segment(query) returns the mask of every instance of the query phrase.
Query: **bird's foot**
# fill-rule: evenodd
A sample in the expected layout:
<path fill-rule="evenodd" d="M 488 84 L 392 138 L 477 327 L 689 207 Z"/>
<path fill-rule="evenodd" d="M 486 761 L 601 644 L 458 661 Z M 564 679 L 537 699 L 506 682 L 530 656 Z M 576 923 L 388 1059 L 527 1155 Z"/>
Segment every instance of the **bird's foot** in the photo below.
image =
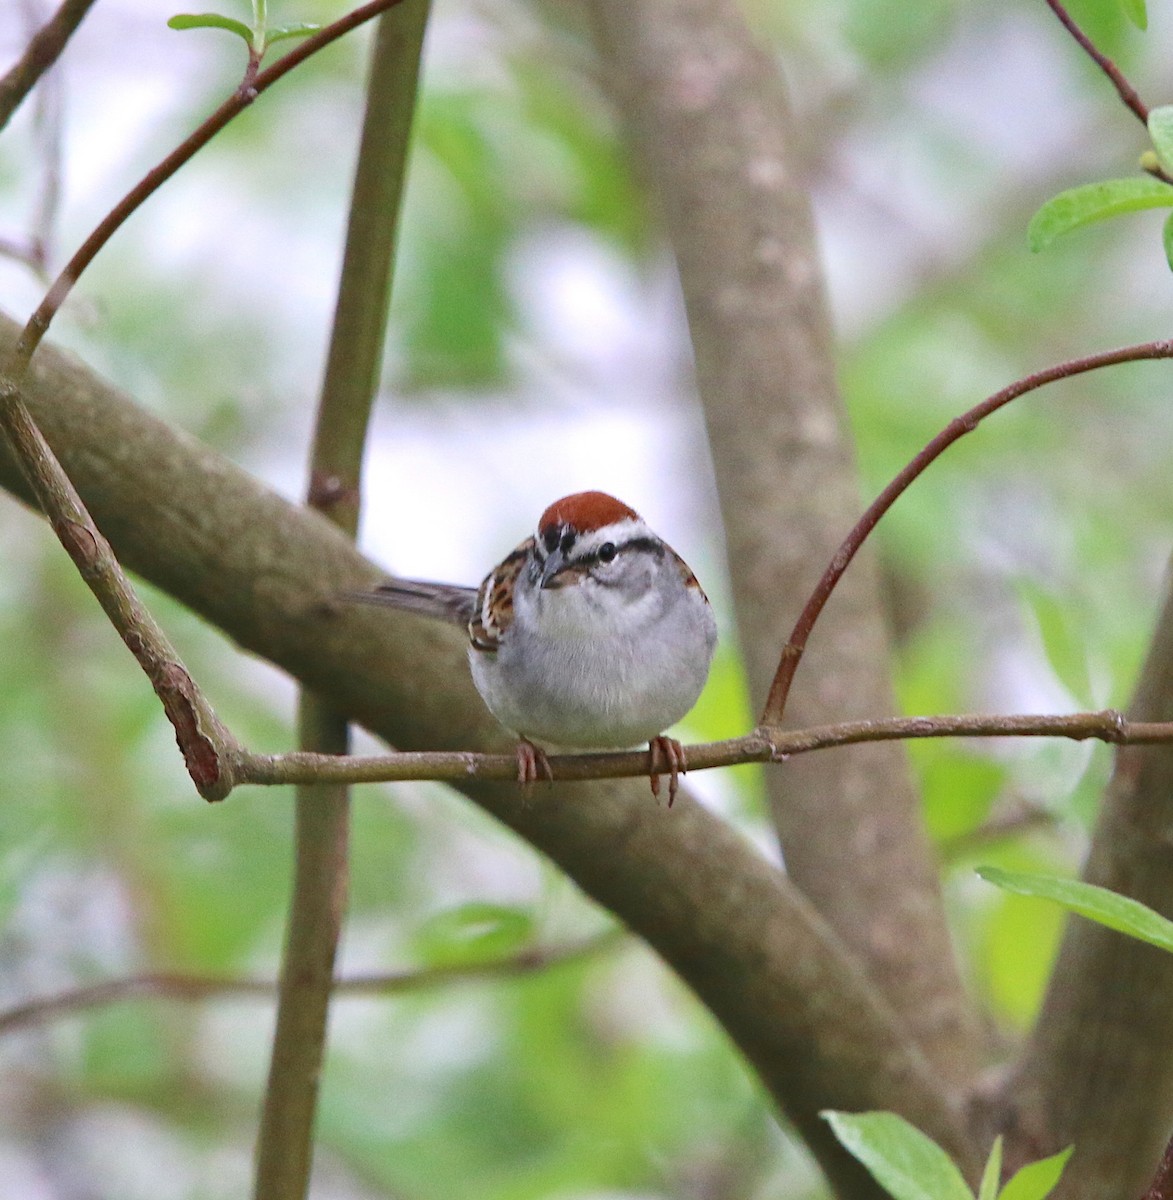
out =
<path fill-rule="evenodd" d="M 540 777 L 544 777 L 548 782 L 553 783 L 553 774 L 545 751 L 524 737 L 520 737 L 516 749 L 516 756 L 518 768 L 518 782 L 524 792 L 528 795 L 530 788 Z"/>
<path fill-rule="evenodd" d="M 649 741 L 650 763 L 650 781 L 652 793 L 658 800 L 660 792 L 660 774 L 666 770 L 669 776 L 667 805 L 671 809 L 678 790 L 678 777 L 687 771 L 687 761 L 684 749 L 680 741 L 661 735 Z"/>

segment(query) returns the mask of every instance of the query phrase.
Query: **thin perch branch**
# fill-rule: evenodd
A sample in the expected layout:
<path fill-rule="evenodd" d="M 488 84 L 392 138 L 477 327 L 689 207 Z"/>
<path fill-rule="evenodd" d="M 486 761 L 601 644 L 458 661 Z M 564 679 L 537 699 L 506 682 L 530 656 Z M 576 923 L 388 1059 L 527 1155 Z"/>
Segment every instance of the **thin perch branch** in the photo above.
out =
<path fill-rule="evenodd" d="M 690 772 L 753 763 L 784 763 L 795 756 L 819 750 L 871 742 L 935 738 L 1054 737 L 1081 740 L 1093 739 L 1116 745 L 1173 743 L 1173 722 L 1133 722 L 1111 709 L 1096 712 L 1056 715 L 970 715 L 924 716 L 849 722 L 800 730 L 758 729 L 743 737 L 685 747 Z M 343 757 L 296 752 L 279 755 L 244 755 L 237 764 L 237 783 L 272 785 L 327 781 L 357 783 L 430 780 L 466 784 L 472 781 L 515 781 L 517 761 L 513 755 L 452 751 L 446 752 L 406 752 L 375 756 Z M 645 777 L 649 771 L 649 751 L 548 756 L 554 783 Z"/>
<path fill-rule="evenodd" d="M 908 463 L 870 505 L 844 540 L 803 609 L 783 650 L 760 723 L 764 725 L 780 725 L 794 675 L 812 630 L 827 601 L 857 552 L 884 515 L 915 480 L 955 442 L 975 429 L 986 417 L 1019 397 L 1050 383 L 1121 363 L 1173 358 L 1173 340 L 1165 339 L 1129 346 L 1065 362 L 1036 372 L 1009 385 L 953 420 Z"/>

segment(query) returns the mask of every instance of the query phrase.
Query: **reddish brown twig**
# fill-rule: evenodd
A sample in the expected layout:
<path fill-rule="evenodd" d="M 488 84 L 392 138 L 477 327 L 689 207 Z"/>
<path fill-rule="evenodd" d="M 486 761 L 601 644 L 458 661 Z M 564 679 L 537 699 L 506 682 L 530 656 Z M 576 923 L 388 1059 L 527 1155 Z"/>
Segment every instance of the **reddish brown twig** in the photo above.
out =
<path fill-rule="evenodd" d="M 912 459 L 874 500 L 844 540 L 806 603 L 783 650 L 760 722 L 764 726 L 780 725 L 795 672 L 815 623 L 835 587 L 864 541 L 903 492 L 951 445 L 976 428 L 986 417 L 1019 397 L 1050 383 L 1121 363 L 1173 358 L 1173 340 L 1160 340 L 1117 349 L 1062 363 L 1029 375 L 1011 384 L 953 420 Z"/>
<path fill-rule="evenodd" d="M 229 732 L 223 727 L 164 634 L 135 593 L 113 553 L 23 402 L 20 389 L 33 355 L 56 312 L 81 273 L 126 218 L 254 98 L 308 56 L 401 0 L 373 0 L 299 44 L 290 54 L 256 77 L 254 91 L 242 96 L 239 91 L 122 198 L 85 241 L 52 285 L 25 327 L 0 379 L 0 429 L 12 445 L 29 485 L 63 545 L 114 626 L 150 680 L 174 728 L 188 771 L 200 794 L 210 800 L 223 798 L 233 786 L 232 763 L 239 748 Z"/>
<path fill-rule="evenodd" d="M 1060 0 L 1046 0 L 1047 4 L 1068 32 L 1111 81 L 1124 104 L 1147 126 L 1149 111 L 1135 89 L 1112 60 L 1097 49 L 1070 15 Z"/>
<path fill-rule="evenodd" d="M 250 88 L 239 88 L 189 136 L 141 179 L 110 211 L 88 236 L 56 278 L 23 330 L 6 373 L 15 383 L 21 381 L 31 358 L 57 312 L 82 273 L 126 219 L 249 104 L 296 66 L 327 45 L 400 2 L 402 0 L 372 0 L 307 38 L 273 65 L 257 74 Z"/>
<path fill-rule="evenodd" d="M 0 129 L 3 129 L 12 115 L 45 72 L 57 61 L 70 38 L 93 4 L 95 0 L 64 0 L 57 12 L 31 39 L 21 57 L 0 80 Z"/>

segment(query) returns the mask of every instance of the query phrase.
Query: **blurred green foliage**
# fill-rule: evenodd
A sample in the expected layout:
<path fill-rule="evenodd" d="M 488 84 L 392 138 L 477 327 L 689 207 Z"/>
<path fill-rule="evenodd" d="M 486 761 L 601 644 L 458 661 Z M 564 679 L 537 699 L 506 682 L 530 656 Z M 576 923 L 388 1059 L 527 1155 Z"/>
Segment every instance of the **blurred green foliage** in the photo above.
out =
<path fill-rule="evenodd" d="M 1025 224 L 1042 200 L 1074 182 L 1130 171 L 1139 143 L 1128 114 L 1037 5 L 828 0 L 804 7 L 760 2 L 751 15 L 793 73 L 843 333 L 841 374 L 869 496 L 953 416 L 1019 375 L 1055 360 L 1163 333 L 1169 279 L 1142 213 L 1028 255 Z M 767 1200 L 819 1194 L 809 1161 L 775 1128 L 769 1107 L 718 1029 L 646 951 L 630 946 L 522 979 L 456 984 L 414 995 L 338 1001 L 324 1086 L 318 1194 L 411 1200 L 660 1197 Z M 654 325 L 680 312 L 638 307 L 665 269 L 654 217 L 601 92 L 585 36 L 557 5 L 501 4 L 436 6 L 406 206 L 384 385 L 395 411 L 461 410 L 524 423 L 536 391 L 579 412 L 618 406 L 650 422 L 675 421 L 690 402 L 688 351 Z M 0 1003 L 145 970 L 272 976 L 278 959 L 291 864 L 289 795 L 255 791 L 209 809 L 190 792 L 156 702 L 44 529 L 10 501 L 0 511 Z M 1152 623 L 1168 549 L 1168 372 L 1150 364 L 1072 381 L 1021 400 L 953 449 L 899 503 L 878 532 L 898 644 L 897 679 L 905 712 L 1046 710 L 1127 702 Z M 336 45 L 251 108 L 105 250 L 54 332 L 143 401 L 296 495 L 330 314 L 359 118 L 365 41 Z M 264 1000 L 137 1001 L 6 1035 L 0 1053 L 9 1088 L 0 1122 L 0 1162 L 64 1192 L 83 1177 L 95 1196 L 212 1197 L 242 1194 L 270 1026 Z M 975 860 L 1014 870 L 1065 870 L 1078 862 L 1109 758 L 1084 747 L 1005 743 L 911 745 L 969 981 L 1008 1035 L 1030 1024 L 1061 928 L 1057 910 L 974 883 Z M 521 844 L 441 788 L 363 788 L 355 802 L 353 889 L 343 969 L 377 971 L 571 940 L 603 925 L 601 915 Z M 163 9 L 124 4 L 134 37 L 95 9 L 65 103 L 83 133 L 68 143 L 56 255 L 74 245 L 116 195 L 236 84 L 243 63 L 219 41 L 168 33 Z M 515 274 L 536 237 L 568 229 L 619 258 L 635 287 L 611 294 L 646 343 L 660 389 L 651 399 L 591 393 L 592 376 L 526 304 Z M 257 750 L 289 746 L 292 689 L 162 596 L 148 597 L 232 728 Z M 127 146 L 109 148 L 86 122 L 90 91 L 163 65 L 175 72 Z M 0 139 L 0 229 L 15 236 L 29 216 L 43 138 L 27 115 Z M 699 739 L 732 736 L 752 720 L 736 648 L 728 637 L 688 731 Z M 1116 6 L 1085 1 L 1072 10 L 1143 86 L 1159 64 L 1159 30 L 1141 38 Z M 753 836 L 767 842 L 757 767 L 698 781 Z M 943 119 L 931 99 L 941 80 L 992 107 Z M 0 263 L 0 296 L 17 308 L 36 294 L 27 270 Z M 93 1149 L 113 1120 L 137 1131 L 116 1166 Z M 329 19 L 342 4 L 272 5 L 273 20 Z M 986 829 L 1026 805 L 1032 821 Z M 638 382 L 650 363 L 639 358 L 617 372 Z M 884 284 L 864 294 L 871 255 Z M 1027 62 L 999 52 L 1025 38 Z"/>

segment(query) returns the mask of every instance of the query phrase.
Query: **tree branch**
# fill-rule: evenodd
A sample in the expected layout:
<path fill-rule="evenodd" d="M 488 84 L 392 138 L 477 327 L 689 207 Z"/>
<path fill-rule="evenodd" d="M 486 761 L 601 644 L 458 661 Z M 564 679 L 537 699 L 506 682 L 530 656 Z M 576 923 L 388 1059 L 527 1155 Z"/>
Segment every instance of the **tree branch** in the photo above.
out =
<path fill-rule="evenodd" d="M 924 716 L 848 722 L 800 730 L 758 730 L 739 738 L 686 747 L 690 772 L 753 763 L 786 763 L 809 752 L 853 745 L 932 738 L 979 738 L 1028 737 L 1102 741 L 1120 746 L 1173 743 L 1173 722 L 1140 722 L 1128 720 L 1116 710 L 1057 715 L 959 716 Z M 327 781 L 365 783 L 422 780 L 454 782 L 516 780 L 517 767 L 515 755 L 459 752 L 426 752 L 340 758 L 322 754 L 242 755 L 235 776 L 239 784 L 285 785 Z M 553 783 L 625 778 L 645 778 L 651 768 L 647 750 L 623 752 L 549 755 Z"/>
<path fill-rule="evenodd" d="M 755 44 L 737 0 L 589 0 L 605 77 L 635 148 L 632 161 L 648 173 L 678 265 L 724 520 L 740 645 L 746 662 L 752 704 L 761 705 L 777 660 L 782 622 L 799 607 L 861 507 L 849 428 L 836 384 L 833 345 L 803 163 L 776 57 Z M 912 1037 L 946 1080 L 962 1084 L 976 1068 L 979 1029 L 956 971 L 939 889 L 906 756 L 896 747 L 874 746 L 794 764 L 766 780 L 789 874 L 864 964 Z M 889 647 L 874 570 L 867 566 L 850 580 L 822 626 L 811 684 L 797 696 L 793 724 L 804 726 L 893 712 Z"/>
<path fill-rule="evenodd" d="M 4 129 L 13 114 L 46 71 L 59 59 L 69 40 L 96 0 L 64 0 L 54 15 L 31 39 L 21 57 L 0 80 L 0 130 Z"/>
<path fill-rule="evenodd" d="M 1147 126 L 1149 111 L 1135 89 L 1112 60 L 1097 49 L 1086 34 L 1074 20 L 1060 0 L 1045 0 L 1049 7 L 1067 31 L 1113 84 L 1122 102 Z"/>
<path fill-rule="evenodd" d="M 1067 1199 L 1140 1194 L 1150 1178 L 1173 1123 L 1173 1008 L 1173 957 L 1085 920 L 1069 920 L 1039 1020 L 1012 1086 L 1020 1093 L 1026 1132 L 1044 1147 L 1076 1146 L 1075 1157 L 1056 1195 Z M 1173 861 L 1168 833 L 1173 826 L 1173 747 L 1121 747 L 1083 874 L 1084 879 L 1137 899 L 1167 916 L 1173 916 Z M 1173 718 L 1173 592 L 1167 597 L 1131 709 L 1131 719 L 1156 722 Z"/>
<path fill-rule="evenodd" d="M 381 370 L 397 228 L 428 8 L 428 0 L 408 0 L 379 18 L 368 83 L 366 109 L 352 196 L 339 294 L 311 452 L 307 502 L 353 540 L 358 526 L 361 469 L 369 417 Z M 325 1057 L 329 1003 L 349 881 L 349 788 L 343 781 L 302 780 L 296 798 L 296 866 L 271 1063 L 258 1141 L 255 1200 L 300 1200 L 308 1193 L 319 1082 Z M 302 749 L 328 756 L 346 755 L 350 747 L 347 717 L 322 698 L 304 689 L 299 702 L 299 743 Z"/>
<path fill-rule="evenodd" d="M 955 1103 L 841 943 L 780 872 L 723 822 L 682 794 L 671 812 L 651 803 L 642 781 L 543 788 L 528 801 L 513 783 L 461 783 L 462 790 L 563 868 L 576 883 L 651 945 L 680 975 L 729 1032 L 780 1106 L 823 1155 L 822 1162 L 844 1188 L 857 1186 L 859 1173 L 825 1150 L 820 1109 L 895 1108 L 966 1162 L 972 1156 Z M 402 749 L 504 749 L 508 740 L 475 696 L 458 632 L 419 618 L 356 606 L 339 611 L 333 599 L 339 591 L 368 588 L 381 576 L 322 515 L 287 504 L 227 461 L 128 402 L 69 358 L 44 347 L 34 363 L 26 390 L 30 404 L 123 561 L 221 628 L 241 646 L 276 663 L 363 725 Z M 30 496 L 10 455 L 0 450 L 0 483 Z M 15 327 L 0 320 L 0 351 L 15 338 Z"/>
<path fill-rule="evenodd" d="M 400 0 L 373 0 L 308 38 L 278 63 L 257 75 L 251 91 L 238 92 L 134 187 L 93 231 L 63 270 L 5 355 L 5 367 L 0 379 L 0 429 L 11 445 L 30 488 L 68 554 L 152 684 L 172 725 L 191 778 L 202 795 L 211 800 L 222 798 L 232 787 L 232 764 L 239 748 L 183 665 L 179 656 L 132 588 L 117 559 L 25 405 L 21 389 L 33 355 L 56 312 L 81 273 L 127 217 L 219 131 L 259 93 L 318 50 Z"/>
<path fill-rule="evenodd" d="M 986 418 L 1014 400 L 1047 384 L 1106 367 L 1126 363 L 1173 358 L 1173 340 L 1164 339 L 1116 349 L 1061 363 L 1036 372 L 1007 386 L 953 420 L 916 455 L 881 492 L 858 520 L 842 543 L 807 602 L 783 650 L 762 718 L 762 724 L 776 724 L 781 721 L 793 679 L 808 639 L 827 601 L 860 548 L 885 514 L 914 481 L 953 444 L 976 428 Z"/>
<path fill-rule="evenodd" d="M 138 998 L 159 998 L 186 1002 L 249 997 L 270 1001 L 277 996 L 281 981 L 235 977 L 213 977 L 176 972 L 151 972 L 81 987 L 27 1002 L 0 1012 L 0 1036 L 112 1004 Z M 612 948 L 627 935 L 621 929 L 610 929 L 600 935 L 561 947 L 533 947 L 496 961 L 438 966 L 412 970 L 352 976 L 332 981 L 331 992 L 335 998 L 389 996 L 459 983 L 513 978 L 538 973 L 594 956 Z"/>

